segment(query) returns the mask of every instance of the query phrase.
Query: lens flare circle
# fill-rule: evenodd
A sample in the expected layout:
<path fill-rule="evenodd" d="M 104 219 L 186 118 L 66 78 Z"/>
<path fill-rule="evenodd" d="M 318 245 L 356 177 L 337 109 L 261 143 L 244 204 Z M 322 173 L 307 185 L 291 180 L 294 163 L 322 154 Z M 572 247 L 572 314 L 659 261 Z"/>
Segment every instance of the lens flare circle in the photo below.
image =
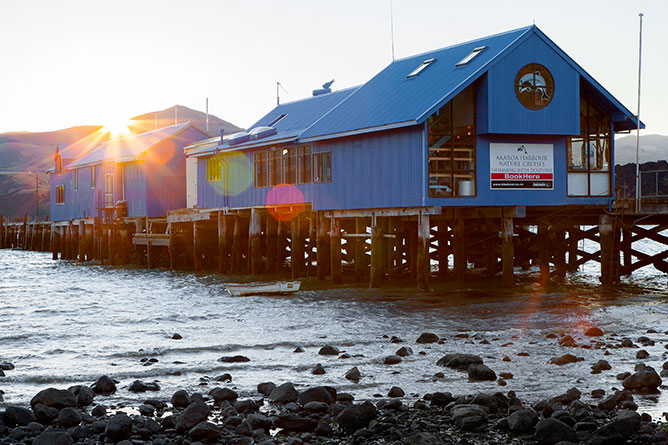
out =
<path fill-rule="evenodd" d="M 305 201 L 303 193 L 294 185 L 281 184 L 271 188 L 267 193 L 265 202 L 269 209 L 269 213 L 278 221 L 290 221 L 299 215 L 305 208 Z"/>

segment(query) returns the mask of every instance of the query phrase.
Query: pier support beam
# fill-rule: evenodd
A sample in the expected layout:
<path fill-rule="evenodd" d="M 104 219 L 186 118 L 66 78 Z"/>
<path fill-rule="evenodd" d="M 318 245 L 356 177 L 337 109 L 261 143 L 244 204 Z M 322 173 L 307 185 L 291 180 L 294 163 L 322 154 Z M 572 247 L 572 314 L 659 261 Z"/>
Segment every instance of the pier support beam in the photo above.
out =
<path fill-rule="evenodd" d="M 553 250 L 554 260 L 556 272 L 556 277 L 560 279 L 565 278 L 566 272 L 566 249 L 565 230 L 561 227 L 555 226 L 553 231 L 554 237 L 554 245 Z"/>
<path fill-rule="evenodd" d="M 600 280 L 602 284 L 607 285 L 614 283 L 616 281 L 615 268 L 613 263 L 614 243 L 614 222 L 612 216 L 606 214 L 599 217 L 599 236 L 601 251 L 601 271 Z"/>
<path fill-rule="evenodd" d="M 177 256 L 176 251 L 176 227 L 175 223 L 169 222 L 167 228 L 169 236 L 169 264 L 170 270 L 174 270 L 176 266 L 176 260 Z"/>
<path fill-rule="evenodd" d="M 550 273 L 549 267 L 550 265 L 549 236 L 549 225 L 543 221 L 538 223 L 538 236 L 539 258 L 540 278 L 540 283 L 545 284 L 549 283 Z"/>
<path fill-rule="evenodd" d="M 503 217 L 501 221 L 501 246 L 502 268 L 502 286 L 506 288 L 513 287 L 514 285 L 514 252 L 513 239 L 514 225 L 513 218 L 507 217 Z"/>
<path fill-rule="evenodd" d="M 354 239 L 354 248 L 355 250 L 354 257 L 355 275 L 356 281 L 362 281 L 362 277 L 366 274 L 367 268 L 367 263 L 365 251 L 366 237 L 361 237 L 361 236 Z M 355 233 L 358 235 L 366 235 L 366 223 L 364 218 L 357 217 L 355 220 Z"/>
<path fill-rule="evenodd" d="M 251 210 L 251 214 L 249 226 L 249 238 L 250 250 L 249 256 L 250 266 L 250 271 L 251 275 L 256 275 L 261 273 L 261 265 L 262 249 L 261 242 L 262 232 L 261 215 L 258 209 L 254 208 Z"/>
<path fill-rule="evenodd" d="M 448 224 L 443 220 L 439 220 L 437 223 L 437 242 L 438 244 L 437 248 L 438 264 L 439 266 L 438 275 L 442 277 L 446 277 L 449 271 L 448 268 Z"/>
<path fill-rule="evenodd" d="M 307 261 L 306 276 L 317 276 L 317 226 L 316 213 L 312 211 L 308 219 L 308 234 Z"/>
<path fill-rule="evenodd" d="M 266 273 L 271 274 L 276 273 L 278 270 L 277 256 L 278 252 L 278 227 L 279 223 L 271 213 L 267 215 L 266 222 Z"/>
<path fill-rule="evenodd" d="M 418 288 L 424 291 L 429 291 L 430 260 L 429 251 L 430 225 L 430 219 L 429 215 L 420 213 L 418 216 L 417 227 L 417 245 L 416 266 L 417 282 Z"/>
<path fill-rule="evenodd" d="M 382 250 L 383 252 L 382 242 L 383 244 L 382 222 L 379 217 L 373 216 L 371 224 L 371 256 L 370 279 L 369 288 L 375 288 L 380 287 L 380 283 L 382 278 L 383 265 Z"/>
<path fill-rule="evenodd" d="M 291 270 L 293 279 L 299 278 L 301 276 L 304 263 L 304 241 L 302 235 L 302 229 L 299 214 L 291 219 Z"/>
<path fill-rule="evenodd" d="M 339 218 L 333 217 L 331 219 L 330 243 L 331 271 L 331 280 L 333 284 L 338 284 L 342 282 L 341 255 L 341 223 Z"/>
<path fill-rule="evenodd" d="M 465 233 L 465 220 L 459 217 L 455 222 L 453 230 L 453 236 L 452 240 L 453 244 L 454 262 L 454 272 L 457 280 L 462 280 L 465 276 L 467 268 L 466 246 Z"/>
<path fill-rule="evenodd" d="M 319 210 L 318 214 L 317 227 L 317 278 L 320 280 L 324 280 L 330 273 L 330 246 L 328 221 L 323 212 Z"/>
<path fill-rule="evenodd" d="M 230 247 L 228 233 L 228 224 L 229 218 L 219 210 L 217 213 L 217 227 L 218 249 L 218 272 L 222 274 L 228 273 L 229 269 L 229 255 Z"/>
<path fill-rule="evenodd" d="M 51 240 L 50 245 L 51 243 L 52 259 L 56 261 L 59 257 L 60 247 L 60 234 L 58 228 L 53 225 L 51 233 Z"/>
<path fill-rule="evenodd" d="M 623 228 L 620 248 L 623 256 L 623 260 L 622 275 L 631 275 L 632 257 L 632 239 L 632 231 L 626 228 Z"/>
<path fill-rule="evenodd" d="M 201 270 L 201 262 L 202 258 L 201 245 L 201 230 L 197 221 L 192 223 L 192 248 L 193 268 L 195 272 Z"/>
<path fill-rule="evenodd" d="M 78 227 L 78 253 L 79 261 L 81 262 L 85 261 L 85 247 L 86 243 L 85 228 L 85 222 L 80 221 Z"/>

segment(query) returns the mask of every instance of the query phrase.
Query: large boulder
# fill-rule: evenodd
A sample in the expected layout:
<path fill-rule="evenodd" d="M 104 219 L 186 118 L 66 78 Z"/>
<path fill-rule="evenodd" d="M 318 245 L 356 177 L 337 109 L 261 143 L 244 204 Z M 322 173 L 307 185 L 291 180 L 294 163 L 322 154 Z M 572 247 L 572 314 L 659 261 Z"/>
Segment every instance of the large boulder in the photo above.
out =
<path fill-rule="evenodd" d="M 468 368 L 468 376 L 471 381 L 492 381 L 496 380 L 496 376 L 495 372 L 484 364 L 471 364 Z"/>
<path fill-rule="evenodd" d="M 575 430 L 566 424 L 554 418 L 547 418 L 537 422 L 535 429 L 534 438 L 538 443 L 540 445 L 553 445 L 559 442 L 578 442 Z"/>
<path fill-rule="evenodd" d="M 425 332 L 420 335 L 416 341 L 416 343 L 421 344 L 435 343 L 439 341 L 439 337 L 436 334 L 428 332 Z"/>
<path fill-rule="evenodd" d="M 296 401 L 299 395 L 298 391 L 295 389 L 293 383 L 287 382 L 277 387 L 272 391 L 268 397 L 269 401 L 280 403 L 288 403 Z"/>
<path fill-rule="evenodd" d="M 321 348 L 318 353 L 320 355 L 336 355 L 340 354 L 340 350 L 336 347 L 330 345 L 326 345 Z"/>
<path fill-rule="evenodd" d="M 176 429 L 181 432 L 188 431 L 201 422 L 206 421 L 210 414 L 210 410 L 207 404 L 202 399 L 198 399 L 190 404 L 176 420 Z"/>
<path fill-rule="evenodd" d="M 116 414 L 110 418 L 105 429 L 105 433 L 108 438 L 114 442 L 116 442 L 127 439 L 132 435 L 132 419 L 125 414 Z"/>
<path fill-rule="evenodd" d="M 479 405 L 471 404 L 454 405 L 451 410 L 452 417 L 456 425 L 464 429 L 473 429 L 487 422 L 488 411 Z"/>
<path fill-rule="evenodd" d="M 73 439 L 68 433 L 64 432 L 58 432 L 49 431 L 40 434 L 32 440 L 32 445 L 70 445 L 73 443 Z"/>
<path fill-rule="evenodd" d="M 649 392 L 656 392 L 658 387 L 662 384 L 662 379 L 653 368 L 648 366 L 635 373 L 625 379 L 622 384 L 626 389 L 634 391 L 646 393 Z"/>
<path fill-rule="evenodd" d="M 140 393 L 138 392 L 155 391 L 159 391 L 160 389 L 159 385 L 155 382 L 150 382 L 146 383 L 140 380 L 134 380 L 127 389 L 131 392 Z"/>
<path fill-rule="evenodd" d="M 336 419 L 340 427 L 346 430 L 353 430 L 355 431 L 367 427 L 370 421 L 375 419 L 377 415 L 377 409 L 372 403 L 367 401 L 359 405 L 351 405 L 347 407 L 337 415 Z"/>
<path fill-rule="evenodd" d="M 82 416 L 80 412 L 73 408 L 70 407 L 61 409 L 58 416 L 55 420 L 57 424 L 67 427 L 72 427 L 76 426 L 80 424 L 82 420 Z"/>
<path fill-rule="evenodd" d="M 59 411 L 57 408 L 49 407 L 41 404 L 37 404 L 33 409 L 37 421 L 43 424 L 49 424 L 58 417 Z"/>
<path fill-rule="evenodd" d="M 300 393 L 296 401 L 303 406 L 310 402 L 323 402 L 329 405 L 333 404 L 337 399 L 337 394 L 336 389 L 331 387 L 319 386 L 317 387 L 310 388 Z"/>
<path fill-rule="evenodd" d="M 581 357 L 577 357 L 571 354 L 564 354 L 563 356 L 551 358 L 549 361 L 550 364 L 554 364 L 560 366 L 561 366 L 572 363 L 585 360 Z"/>
<path fill-rule="evenodd" d="M 275 422 L 276 427 L 284 429 L 288 431 L 303 432 L 314 432 L 318 425 L 318 422 L 312 419 L 298 416 L 293 414 L 283 413 L 278 416 Z"/>
<path fill-rule="evenodd" d="M 473 364 L 482 364 L 483 362 L 482 358 L 479 356 L 471 354 L 466 354 L 457 353 L 453 354 L 447 354 L 437 361 L 437 365 L 465 371 L 468 370 L 468 367 Z"/>
<path fill-rule="evenodd" d="M 107 395 L 112 394 L 116 392 L 116 385 L 113 379 L 103 374 L 91 387 L 95 394 Z"/>
<path fill-rule="evenodd" d="M 536 423 L 538 422 L 538 416 L 532 409 L 521 409 L 514 412 L 507 418 L 508 427 L 510 431 L 516 434 L 530 434 L 534 433 Z"/>
<path fill-rule="evenodd" d="M 13 425 L 26 426 L 31 422 L 35 420 L 35 415 L 34 417 L 33 412 L 28 409 L 23 407 L 13 406 L 7 406 L 4 415 L 5 421 L 6 419 L 8 425 Z"/>
<path fill-rule="evenodd" d="M 67 389 L 74 394 L 77 399 L 77 403 L 79 407 L 87 406 L 91 405 L 94 401 L 95 393 L 90 387 L 82 385 L 76 385 Z"/>
<path fill-rule="evenodd" d="M 639 428 L 641 421 L 641 416 L 637 412 L 629 410 L 620 410 L 614 420 L 598 429 L 593 433 L 590 439 L 591 443 L 599 443 L 603 444 L 614 443 L 626 443 L 626 440 Z"/>
<path fill-rule="evenodd" d="M 233 401 L 237 399 L 239 395 L 235 391 L 228 388 L 213 388 L 209 393 L 213 398 L 216 405 L 220 404 L 224 401 Z"/>
<path fill-rule="evenodd" d="M 32 398 L 30 404 L 33 409 L 38 404 L 39 404 L 60 409 L 67 407 L 77 407 L 77 401 L 76 397 L 72 392 L 65 390 L 60 390 L 53 388 L 48 388 L 41 391 Z"/>
<path fill-rule="evenodd" d="M 211 443 L 216 443 L 221 437 L 221 433 L 218 427 L 214 424 L 209 422 L 204 421 L 199 423 L 191 429 L 188 433 L 191 440 L 196 441 L 205 441 Z"/>
<path fill-rule="evenodd" d="M 174 407 L 180 408 L 184 408 L 188 406 L 191 402 L 190 398 L 186 390 L 178 390 L 173 394 L 171 398 L 171 402 Z"/>

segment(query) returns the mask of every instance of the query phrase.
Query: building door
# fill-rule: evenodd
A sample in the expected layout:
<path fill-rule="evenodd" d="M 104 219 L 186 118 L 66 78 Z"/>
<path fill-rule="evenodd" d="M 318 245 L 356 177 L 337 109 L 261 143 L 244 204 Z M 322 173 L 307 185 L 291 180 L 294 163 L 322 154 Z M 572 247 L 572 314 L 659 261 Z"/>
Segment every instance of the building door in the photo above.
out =
<path fill-rule="evenodd" d="M 197 204 L 197 158 L 193 157 L 188 157 L 190 158 L 186 158 L 186 164 L 187 204 L 187 208 L 195 208 Z"/>
<path fill-rule="evenodd" d="M 114 203 L 114 175 L 110 173 L 105 175 L 105 208 L 109 208 L 113 207 Z"/>

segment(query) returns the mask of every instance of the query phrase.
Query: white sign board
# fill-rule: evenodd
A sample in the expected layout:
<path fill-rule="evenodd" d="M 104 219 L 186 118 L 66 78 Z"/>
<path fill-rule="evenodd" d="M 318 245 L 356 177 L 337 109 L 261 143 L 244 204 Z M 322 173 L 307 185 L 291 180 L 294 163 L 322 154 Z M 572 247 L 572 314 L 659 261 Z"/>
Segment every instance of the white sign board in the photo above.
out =
<path fill-rule="evenodd" d="M 552 144 L 534 144 L 490 143 L 490 189 L 494 190 L 501 189 L 533 189 L 552 190 L 554 186 L 554 148 Z"/>

